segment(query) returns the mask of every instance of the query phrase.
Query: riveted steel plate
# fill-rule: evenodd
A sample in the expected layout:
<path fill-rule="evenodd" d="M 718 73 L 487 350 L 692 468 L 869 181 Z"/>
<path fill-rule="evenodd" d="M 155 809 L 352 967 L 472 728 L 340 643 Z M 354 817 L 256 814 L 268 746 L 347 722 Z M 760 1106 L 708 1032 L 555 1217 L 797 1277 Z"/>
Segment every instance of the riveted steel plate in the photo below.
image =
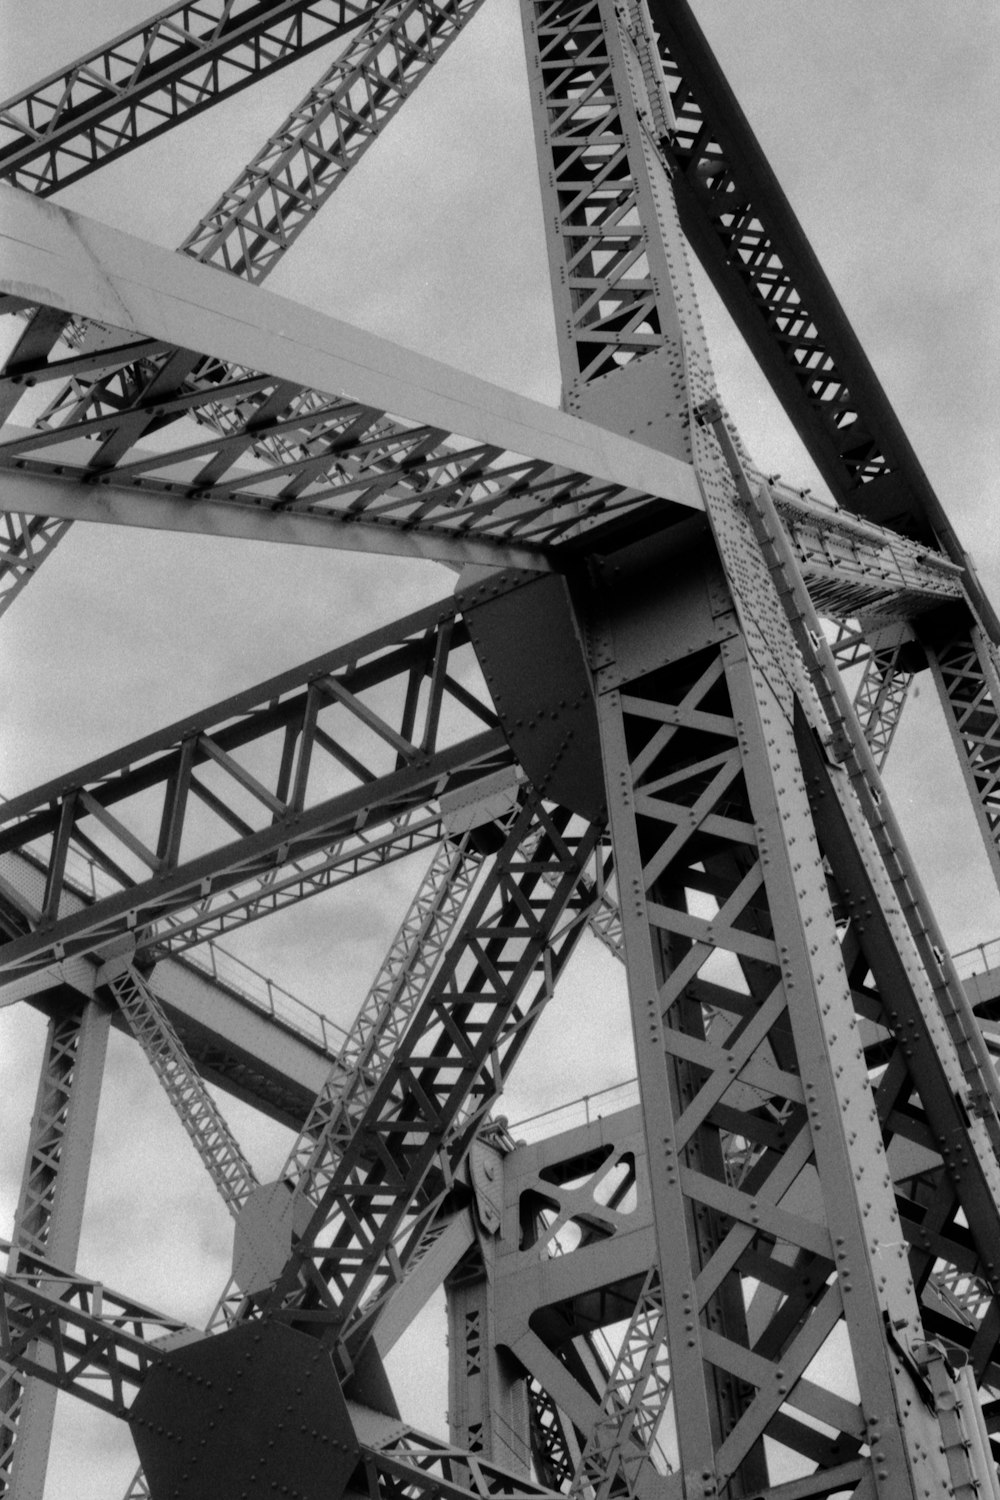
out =
<path fill-rule="evenodd" d="M 302 1233 L 311 1215 L 311 1205 L 301 1198 L 295 1198 L 287 1181 L 280 1180 L 260 1185 L 248 1196 L 237 1217 L 234 1235 L 233 1276 L 241 1290 L 248 1295 L 263 1291 L 281 1274 L 291 1252 L 293 1229 Z"/>
<path fill-rule="evenodd" d="M 181 1349 L 150 1372 L 129 1414 L 129 1422 L 153 1500 L 234 1500 L 276 1492 L 295 1500 L 339 1500 L 358 1461 L 359 1449 L 329 1353 L 317 1341 L 282 1324 L 247 1324 Z"/>
<path fill-rule="evenodd" d="M 474 647 L 495 706 L 512 749 L 538 791 L 590 819 L 600 815 L 605 803 L 592 681 L 565 579 L 553 574 L 478 601 L 475 590 L 463 596 L 463 610 Z"/>

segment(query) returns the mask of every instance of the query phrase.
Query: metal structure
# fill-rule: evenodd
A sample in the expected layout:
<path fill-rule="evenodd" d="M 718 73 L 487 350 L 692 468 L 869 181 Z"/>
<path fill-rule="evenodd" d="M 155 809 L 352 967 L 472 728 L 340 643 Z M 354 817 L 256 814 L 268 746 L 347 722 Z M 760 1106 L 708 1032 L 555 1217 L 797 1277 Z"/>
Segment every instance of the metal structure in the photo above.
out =
<path fill-rule="evenodd" d="M 129 1495 L 457 1500 L 550 1496 L 639 1500 L 1000 1500 L 1000 1111 L 989 984 L 966 989 L 948 953 L 879 778 L 913 675 L 927 671 L 938 692 L 991 866 L 1000 876 L 1000 623 L 685 0 L 520 0 L 565 408 L 556 412 L 277 296 L 260 286 L 478 9 L 478 0 L 200 0 L 167 9 L 7 103 L 0 112 L 0 309 L 11 332 L 0 378 L 0 610 L 12 603 L 77 521 L 435 559 L 458 573 L 448 597 L 12 798 L 0 819 L 0 993 L 51 1018 L 0 1316 L 0 1490 L 41 1500 L 57 1390 L 129 1425 L 141 1466 Z M 109 1289 L 76 1264 L 105 1049 L 112 1025 L 136 1039 L 236 1223 L 233 1275 L 206 1330 Z M 208 939 L 421 851 L 431 863 L 346 1042 L 337 1048 L 183 957 Z M 340 41 L 337 58 L 173 254 L 43 200 L 312 51 Z M 527 1145 L 494 1112 L 507 1080 L 587 928 L 625 965 L 640 1102 Z M 689 253 L 697 253 L 835 498 L 818 502 L 755 468 L 720 401 L 695 300 Z M 382 1361 L 441 1286 L 449 1317 L 450 1439 L 421 1434 L 400 1416 Z M 260 1183 L 205 1078 L 297 1130 L 280 1178 Z M 853 704 L 842 672 L 864 668 Z"/>

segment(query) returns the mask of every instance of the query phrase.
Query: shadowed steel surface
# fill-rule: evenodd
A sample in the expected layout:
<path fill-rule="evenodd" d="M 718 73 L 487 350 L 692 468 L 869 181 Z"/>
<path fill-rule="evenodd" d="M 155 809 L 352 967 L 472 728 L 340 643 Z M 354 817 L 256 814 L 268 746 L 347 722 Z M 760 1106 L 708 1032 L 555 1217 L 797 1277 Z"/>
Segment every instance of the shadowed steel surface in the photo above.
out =
<path fill-rule="evenodd" d="M 237 1213 L 234 1276 L 206 1334 L 78 1275 L 43 1234 L 69 1176 L 60 1151 L 90 1147 L 60 1104 L 47 1112 L 26 1175 L 42 1237 L 31 1244 L 26 1208 L 3 1287 L 0 1350 L 12 1366 L 4 1443 L 42 1472 L 45 1445 L 17 1403 L 27 1378 L 131 1421 L 156 1491 L 189 1485 L 187 1458 L 240 1444 L 294 1488 L 309 1468 L 269 1394 L 316 1367 L 331 1399 L 301 1407 L 308 1440 L 337 1443 L 335 1490 L 403 1500 L 571 1493 L 592 1500 L 921 1500 L 928 1495 L 997 1496 L 990 1435 L 1000 1412 L 1000 1117 L 989 979 L 962 988 L 878 777 L 914 674 L 931 668 L 993 867 L 997 868 L 998 625 L 991 606 L 684 0 L 521 0 L 565 410 L 553 413 L 255 287 L 410 94 L 473 10 L 400 0 L 378 7 L 208 0 L 168 10 L 7 105 L 7 176 L 44 195 L 341 33 L 345 50 L 173 257 L 9 188 L 3 309 L 17 324 L 2 376 L 6 597 L 14 597 L 74 519 L 387 552 L 477 565 L 449 598 L 25 793 L 2 809 L 0 857 L 32 878 L 5 880 L 0 965 L 14 995 L 82 994 L 116 951 L 156 960 L 423 847 L 433 864 L 278 1183 L 258 1186 L 196 1077 L 204 1065 L 135 970 L 120 994 Z M 489 1115 L 588 923 L 624 958 L 637 1062 L 638 1102 L 520 1147 Z M 693 245 L 834 493 L 835 508 L 812 501 L 754 467 L 720 402 L 687 260 Z M 429 1439 L 398 1419 L 381 1354 L 443 1280 L 451 1319 L 452 1441 Z M 71 874 L 81 851 L 102 873 L 85 900 Z M 217 1400 L 217 1430 L 185 1388 L 199 1379 Z M 839 673 L 864 671 L 853 707 Z M 29 381 L 54 391 L 40 419 Z M 164 1417 L 179 1427 L 177 1451 L 160 1441 Z M 234 1394 L 249 1360 L 253 1403 Z"/>

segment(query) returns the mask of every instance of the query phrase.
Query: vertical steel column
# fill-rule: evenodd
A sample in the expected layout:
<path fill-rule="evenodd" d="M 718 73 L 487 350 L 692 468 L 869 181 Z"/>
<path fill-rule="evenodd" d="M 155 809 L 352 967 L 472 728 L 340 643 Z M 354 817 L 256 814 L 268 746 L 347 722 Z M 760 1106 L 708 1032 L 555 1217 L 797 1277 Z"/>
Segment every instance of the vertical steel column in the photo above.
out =
<path fill-rule="evenodd" d="M 449 1358 L 449 1428 L 452 1443 L 472 1453 L 478 1453 L 516 1473 L 530 1475 L 530 1447 L 527 1381 L 523 1370 L 511 1356 L 496 1344 L 495 1278 L 489 1263 L 494 1249 L 492 1238 L 481 1234 L 479 1247 L 446 1281 Z"/>
<path fill-rule="evenodd" d="M 19 1250 L 39 1254 L 67 1269 L 75 1268 L 110 1024 L 111 1010 L 99 1001 L 89 1001 L 79 1009 L 60 1011 L 50 1021 L 32 1123 L 23 1181 L 12 1235 L 11 1268 L 15 1269 Z M 42 1500 L 56 1396 L 56 1388 L 33 1378 L 23 1381 L 5 1366 L 0 1381 L 0 1491 L 24 1500 Z"/>
<path fill-rule="evenodd" d="M 884 768 L 914 674 L 904 664 L 906 647 L 902 644 L 883 646 L 873 644 L 854 698 L 854 708 L 878 770 Z"/>
<path fill-rule="evenodd" d="M 522 14 L 565 404 L 575 414 L 688 460 L 691 456 L 683 331 L 672 293 L 672 271 L 657 227 L 665 181 L 654 138 L 654 109 L 647 92 L 647 77 L 635 45 L 638 34 L 623 24 L 610 0 L 522 0 Z"/>
<path fill-rule="evenodd" d="M 790 722 L 726 603 L 725 584 L 709 563 L 702 598 L 650 605 L 644 667 L 652 667 L 649 641 L 661 642 L 661 666 L 634 678 L 616 652 L 613 601 L 601 637 L 599 714 L 618 876 L 671 1366 L 673 1423 L 685 1497 L 758 1494 L 774 1481 L 764 1457 L 764 1436 L 806 1464 L 834 1468 L 843 1454 L 857 1465 L 844 1490 L 871 1485 L 878 1496 L 914 1500 L 925 1491 L 944 1493 L 937 1422 L 922 1405 L 919 1385 L 885 1340 L 886 1323 L 917 1340 L 922 1326 L 906 1262 L 886 1253 L 903 1242 L 830 902 Z M 782 1288 L 767 1325 L 750 1336 L 746 1313 L 751 1281 Z M 726 1172 L 727 1138 L 735 1133 L 751 1141 L 754 1162 L 736 1189 Z M 810 1417 L 838 1435 L 820 1444 Z M 769 1098 L 769 1126 L 750 1101 L 756 1088 L 759 1105 Z M 713 1036 L 707 1036 L 706 1001 L 713 1007 Z M 719 1036 L 719 1012 L 728 1022 L 724 1046 Z"/>
<path fill-rule="evenodd" d="M 1000 888 L 1000 672 L 997 648 L 969 607 L 970 613 L 963 625 L 948 634 L 945 640 L 932 640 L 927 647 L 929 662 L 994 877 Z"/>

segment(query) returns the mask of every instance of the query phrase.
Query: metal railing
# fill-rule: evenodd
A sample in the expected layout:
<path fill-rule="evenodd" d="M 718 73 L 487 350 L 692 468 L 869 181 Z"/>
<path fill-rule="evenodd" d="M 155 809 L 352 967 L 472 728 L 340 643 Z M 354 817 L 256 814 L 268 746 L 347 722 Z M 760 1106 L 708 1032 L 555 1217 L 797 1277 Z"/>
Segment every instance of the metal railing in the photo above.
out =
<path fill-rule="evenodd" d="M 346 1030 L 213 940 L 208 940 L 197 948 L 189 949 L 173 960 L 203 973 L 257 1011 L 321 1049 L 331 1059 L 339 1055 L 346 1039 Z M 85 901 L 92 902 L 104 896 L 116 894 L 120 888 L 78 849 L 71 846 L 67 854 L 66 869 L 67 882 Z"/>
<path fill-rule="evenodd" d="M 639 1104 L 638 1079 L 633 1078 L 510 1123 L 507 1128 L 518 1143 L 531 1143 L 551 1134 L 560 1133 Z M 953 961 L 961 978 L 968 978 L 973 974 L 1000 968 L 1000 935 L 953 954 Z M 1000 1028 L 990 1038 L 1000 1052 Z"/>
<path fill-rule="evenodd" d="M 332 1057 L 340 1054 L 347 1032 L 320 1012 L 210 939 L 203 944 L 186 951 L 181 961 L 205 973 L 272 1020 L 312 1042 Z M 638 1085 L 634 1078 L 520 1120 L 509 1127 L 522 1141 L 538 1140 L 542 1134 L 565 1130 L 638 1103 Z M 83 899 L 94 901 L 119 889 L 78 849 L 71 847 L 67 856 L 66 875 Z M 1000 967 L 1000 935 L 953 953 L 953 961 L 961 979 Z"/>
<path fill-rule="evenodd" d="M 1000 968 L 1000 937 L 994 937 L 953 954 L 953 961 L 961 979 L 969 978 L 973 974 L 985 972 L 992 969 Z"/>
<path fill-rule="evenodd" d="M 346 1030 L 278 984 L 212 940 L 174 956 L 174 961 L 196 968 L 273 1020 L 317 1045 L 331 1058 L 339 1055 L 346 1041 Z"/>
<path fill-rule="evenodd" d="M 528 1143 L 592 1122 L 640 1103 L 637 1078 L 631 1078 L 591 1094 L 586 1095 L 509 1124 L 508 1129 L 518 1143 Z"/>

